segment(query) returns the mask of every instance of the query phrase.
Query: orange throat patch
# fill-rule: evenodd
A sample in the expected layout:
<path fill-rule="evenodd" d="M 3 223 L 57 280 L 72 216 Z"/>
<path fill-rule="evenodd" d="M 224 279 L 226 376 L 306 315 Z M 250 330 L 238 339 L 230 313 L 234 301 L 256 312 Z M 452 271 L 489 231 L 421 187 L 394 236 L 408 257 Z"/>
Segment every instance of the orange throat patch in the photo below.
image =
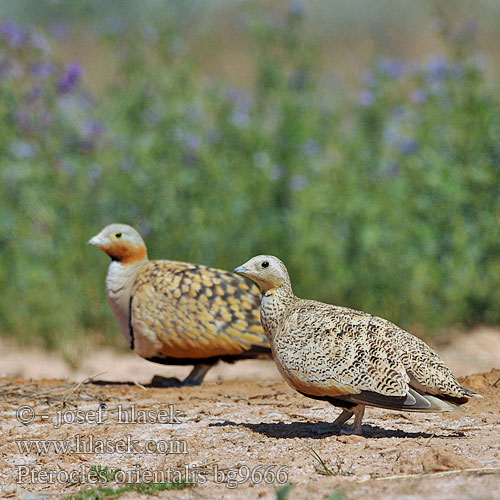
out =
<path fill-rule="evenodd" d="M 138 262 L 147 259 L 147 250 L 145 246 L 134 246 L 128 245 L 118 242 L 111 244 L 104 247 L 100 247 L 103 251 L 109 255 L 112 259 L 120 262 L 124 264 L 130 264 Z"/>

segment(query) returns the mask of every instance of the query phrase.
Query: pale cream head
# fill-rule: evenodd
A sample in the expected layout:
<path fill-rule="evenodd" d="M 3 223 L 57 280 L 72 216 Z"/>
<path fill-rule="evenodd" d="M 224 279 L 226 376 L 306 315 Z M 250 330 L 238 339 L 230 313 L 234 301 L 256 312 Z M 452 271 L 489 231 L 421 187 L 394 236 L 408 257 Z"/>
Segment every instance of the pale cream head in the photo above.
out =
<path fill-rule="evenodd" d="M 258 284 L 263 294 L 270 290 L 285 287 L 291 289 L 289 276 L 286 268 L 282 261 L 276 257 L 268 255 L 259 255 L 251 259 L 241 266 L 234 269 L 234 272 L 245 276 L 249 278 L 253 281 Z"/>
<path fill-rule="evenodd" d="M 147 259 L 147 250 L 144 242 L 140 234 L 132 227 L 128 225 L 115 223 L 107 226 L 99 233 L 88 241 L 88 244 L 97 246 L 111 257 L 111 259 L 126 264 L 132 263 Z"/>

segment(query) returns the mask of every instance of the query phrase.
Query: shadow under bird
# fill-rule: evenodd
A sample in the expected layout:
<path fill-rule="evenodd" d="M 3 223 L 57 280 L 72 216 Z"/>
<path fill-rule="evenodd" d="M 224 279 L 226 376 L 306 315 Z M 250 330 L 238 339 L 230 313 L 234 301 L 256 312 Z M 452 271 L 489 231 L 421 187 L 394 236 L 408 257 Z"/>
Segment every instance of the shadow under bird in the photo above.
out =
<path fill-rule="evenodd" d="M 133 227 L 123 224 L 111 224 L 89 240 L 89 244 L 97 246 L 111 257 L 106 280 L 106 295 L 114 315 L 129 346 L 138 355 L 152 362 L 170 365 L 194 365 L 193 370 L 184 381 L 164 379 L 162 385 L 200 385 L 210 368 L 220 360 L 231 362 L 242 359 L 271 357 L 270 347 L 262 328 L 259 316 L 260 295 L 257 287 L 251 285 L 243 278 L 226 271 L 195 264 L 166 260 L 149 260 L 145 243 L 140 235 Z"/>
<path fill-rule="evenodd" d="M 362 420 L 366 405 L 400 411 L 431 412 L 452 412 L 473 397 L 483 397 L 461 386 L 443 360 L 426 343 L 387 320 L 360 311 L 296 297 L 293 292 L 286 266 L 275 256 L 260 255 L 251 259 L 233 271 L 249 278 L 259 285 L 262 294 L 261 307 L 261 320 L 272 349 L 274 359 L 281 374 L 291 387 L 307 397 L 328 402 L 344 409 L 333 425 L 342 425 L 354 415 L 353 433 L 362 434 Z"/>

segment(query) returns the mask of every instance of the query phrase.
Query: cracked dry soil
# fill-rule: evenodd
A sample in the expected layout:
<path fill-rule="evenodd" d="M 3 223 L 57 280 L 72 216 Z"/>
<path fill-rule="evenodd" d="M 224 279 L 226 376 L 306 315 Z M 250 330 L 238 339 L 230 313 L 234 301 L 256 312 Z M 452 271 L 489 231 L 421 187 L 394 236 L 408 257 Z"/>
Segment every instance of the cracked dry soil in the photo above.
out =
<path fill-rule="evenodd" d="M 340 411 L 326 403 L 308 399 L 296 393 L 278 378 L 259 380 L 208 381 L 202 387 L 154 388 L 132 383 L 94 381 L 78 384 L 59 379 L 30 380 L 9 377 L 0 379 L 0 498 L 59 498 L 93 485 L 87 482 L 91 466 L 117 468 L 130 480 L 182 479 L 195 482 L 196 486 L 176 491 L 159 491 L 158 498 L 192 499 L 275 498 L 279 483 L 293 483 L 288 499 L 327 498 L 338 490 L 345 499 L 371 498 L 500 499 L 500 370 L 494 369 L 489 372 L 461 378 L 464 385 L 481 393 L 485 399 L 473 399 L 463 411 L 450 414 L 412 414 L 367 408 L 363 427 L 364 437 L 346 435 L 347 425 L 341 429 L 330 425 Z M 138 493 L 127 493 L 120 498 L 149 498 Z"/>

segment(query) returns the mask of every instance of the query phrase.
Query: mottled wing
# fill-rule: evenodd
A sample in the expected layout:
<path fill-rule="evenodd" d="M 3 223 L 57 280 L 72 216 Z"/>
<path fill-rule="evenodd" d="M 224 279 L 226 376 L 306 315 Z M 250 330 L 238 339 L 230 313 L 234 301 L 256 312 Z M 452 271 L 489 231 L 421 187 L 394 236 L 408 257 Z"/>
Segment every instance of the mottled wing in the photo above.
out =
<path fill-rule="evenodd" d="M 364 392 L 377 393 L 385 396 L 404 397 L 409 389 L 409 378 L 403 365 L 391 344 L 372 332 L 371 323 L 374 317 L 365 313 L 312 301 L 300 300 L 288 316 L 276 338 L 276 346 L 288 376 L 299 391 L 317 396 L 339 396 Z"/>
<path fill-rule="evenodd" d="M 164 357 L 189 358 L 202 358 L 227 355 L 238 355 L 257 346 L 270 347 L 261 327 L 259 314 L 260 296 L 258 289 L 244 279 L 225 271 L 192 264 L 170 261 L 152 261 L 139 272 L 132 293 L 131 312 L 132 316 L 131 325 L 134 329 L 136 352 L 145 358 Z"/>
<path fill-rule="evenodd" d="M 473 393 L 462 387 L 453 374 L 436 352 L 431 349 L 426 343 L 392 323 L 376 316 L 372 322 L 371 328 L 374 335 L 384 338 L 386 342 L 392 345 L 406 370 L 410 378 L 410 386 L 420 392 L 443 397 L 460 399 Z"/>

